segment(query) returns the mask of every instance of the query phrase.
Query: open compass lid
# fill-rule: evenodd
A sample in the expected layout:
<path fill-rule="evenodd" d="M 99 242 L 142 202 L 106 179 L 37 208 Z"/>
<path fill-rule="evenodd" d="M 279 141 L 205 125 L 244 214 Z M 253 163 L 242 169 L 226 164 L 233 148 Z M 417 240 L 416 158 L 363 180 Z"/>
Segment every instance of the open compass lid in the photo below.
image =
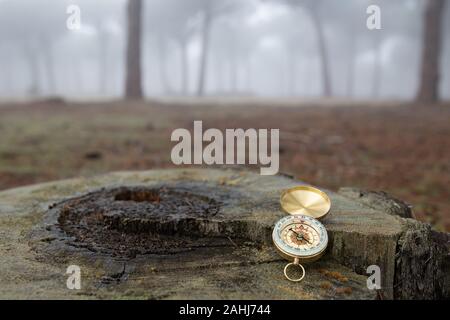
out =
<path fill-rule="evenodd" d="M 316 219 L 320 219 L 327 215 L 331 207 L 331 202 L 326 193 L 316 188 L 309 186 L 300 186 L 292 188 L 283 191 L 280 200 L 281 206 L 283 210 L 292 215 L 302 214 L 303 215 L 310 216 Z"/>

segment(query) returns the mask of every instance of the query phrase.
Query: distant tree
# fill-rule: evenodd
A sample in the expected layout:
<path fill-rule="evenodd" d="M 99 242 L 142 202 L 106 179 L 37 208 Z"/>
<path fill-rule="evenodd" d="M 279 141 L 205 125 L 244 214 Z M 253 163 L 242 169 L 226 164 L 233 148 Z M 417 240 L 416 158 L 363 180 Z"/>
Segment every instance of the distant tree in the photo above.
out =
<path fill-rule="evenodd" d="M 288 15 L 283 15 L 274 19 L 272 19 L 270 23 L 266 23 L 265 27 L 262 31 L 267 36 L 280 39 L 286 52 L 285 65 L 287 85 L 287 93 L 292 96 L 296 94 L 297 80 L 297 73 L 299 57 L 306 48 L 305 39 L 307 36 L 304 29 L 292 27 L 295 26 L 302 17 L 299 11 L 295 11 Z M 315 55 L 315 50 L 313 50 L 313 51 Z"/>
<path fill-rule="evenodd" d="M 422 58 L 420 81 L 417 97 L 417 101 L 425 103 L 434 103 L 439 100 L 440 62 L 442 46 L 442 42 L 443 14 L 446 0 L 427 0 L 424 18 L 424 24 Z"/>
<path fill-rule="evenodd" d="M 202 16 L 201 41 L 201 45 L 199 70 L 199 74 L 197 88 L 197 95 L 200 96 L 204 95 L 207 61 L 209 50 L 210 31 L 211 29 L 213 18 L 213 8 L 214 4 L 213 1 L 205 0 L 203 5 Z"/>
<path fill-rule="evenodd" d="M 346 1 L 345 4 L 338 3 L 339 5 L 344 6 L 340 15 L 336 15 L 339 17 L 339 21 L 335 21 L 342 27 L 344 33 L 346 34 L 347 46 L 347 73 L 345 95 L 350 98 L 354 97 L 355 87 L 356 64 L 358 53 L 358 46 L 361 35 L 366 29 L 366 17 L 361 14 L 370 3 L 366 3 L 357 1 Z M 337 14 L 334 10 L 333 14 Z"/>
<path fill-rule="evenodd" d="M 389 40 L 393 40 L 414 45 L 417 41 L 417 36 L 420 32 L 421 23 L 418 23 L 422 14 L 422 0 L 398 0 L 394 1 L 388 0 L 366 0 L 360 4 L 367 6 L 376 3 L 381 9 L 381 30 L 366 30 L 364 36 L 370 46 L 373 54 L 373 61 L 371 95 L 372 98 L 379 98 L 386 93 L 385 91 L 389 92 L 389 88 L 383 87 L 383 83 L 389 73 L 395 72 L 398 78 L 410 79 L 414 77 L 414 69 L 409 67 L 403 67 L 403 65 L 411 66 L 411 62 L 415 61 L 416 52 L 410 52 L 405 59 L 399 58 L 399 50 L 386 50 L 387 45 L 392 45 Z M 403 50 L 407 50 L 405 46 Z"/>
<path fill-rule="evenodd" d="M 208 59 L 210 48 L 210 34 L 214 20 L 223 15 L 234 11 L 238 3 L 238 0 L 197 0 L 200 6 L 200 14 L 202 21 L 200 39 L 201 37 L 201 44 L 199 68 L 199 74 L 197 88 L 197 95 L 200 96 L 204 95 L 206 79 Z"/>
<path fill-rule="evenodd" d="M 142 0 L 128 0 L 127 17 L 127 41 L 126 64 L 126 80 L 125 97 L 131 99 L 142 99 L 143 95 L 142 88 L 141 61 L 141 44 L 142 22 Z"/>
<path fill-rule="evenodd" d="M 178 49 L 180 61 L 180 93 L 187 95 L 189 90 L 189 66 L 188 47 L 194 35 L 199 32 L 201 25 L 199 16 L 202 9 L 202 4 L 200 0 L 149 0 L 145 15 L 146 17 L 145 25 L 151 38 L 156 38 L 156 42 L 159 65 L 159 72 L 162 84 L 166 91 L 168 91 L 168 78 L 166 74 L 166 68 L 168 56 L 168 47 L 173 42 Z"/>
<path fill-rule="evenodd" d="M 99 51 L 99 86 L 101 94 L 106 94 L 107 90 L 109 74 L 108 71 L 108 49 L 109 35 L 104 23 L 102 21 L 98 21 L 96 26 L 97 28 L 97 32 Z"/>
<path fill-rule="evenodd" d="M 113 59 L 121 60 L 125 63 L 122 50 L 117 50 L 123 46 L 122 39 L 126 37 L 127 28 L 126 24 L 127 18 L 124 12 L 123 1 L 99 0 L 92 1 L 90 0 L 65 0 L 71 3 L 79 6 L 81 11 L 81 32 L 75 30 L 70 33 L 73 38 L 66 37 L 66 44 L 78 46 L 77 42 L 82 41 L 86 41 L 90 38 L 93 42 L 82 44 L 87 47 L 83 49 L 82 55 L 77 50 L 69 49 L 74 56 L 69 63 L 75 71 L 71 71 L 73 78 L 81 78 L 82 73 L 76 65 L 81 64 L 87 60 L 98 65 L 98 85 L 99 93 L 103 95 L 107 95 L 112 93 L 112 87 L 120 86 L 124 89 L 123 78 L 116 77 L 119 69 L 116 64 L 112 65 Z"/>
<path fill-rule="evenodd" d="M 311 20 L 315 29 L 317 33 L 317 36 L 319 55 L 321 63 L 322 78 L 323 84 L 323 95 L 326 97 L 330 97 L 332 94 L 331 76 L 330 71 L 329 60 L 324 30 L 319 11 L 320 9 L 321 0 L 311 0 L 305 4 L 305 8 L 308 8 L 311 16 Z"/>
<path fill-rule="evenodd" d="M 326 41 L 323 21 L 324 21 L 321 17 L 322 3 L 324 2 L 321 0 L 281 0 L 284 2 L 294 7 L 305 11 L 310 16 L 311 22 L 316 34 L 318 55 L 320 60 L 323 96 L 328 97 L 332 96 L 332 91 L 331 78 L 327 45 Z"/>
<path fill-rule="evenodd" d="M 100 93 L 104 95 L 108 95 L 108 89 L 111 85 L 113 79 L 114 81 L 114 69 L 111 65 L 111 56 L 115 53 L 111 45 L 113 42 L 114 37 L 121 33 L 124 28 L 120 25 L 116 25 L 106 18 L 102 19 L 100 18 L 95 24 L 97 31 L 96 37 L 97 37 L 97 53 L 99 65 L 99 85 Z M 116 27 L 121 29 L 115 30 Z"/>
<path fill-rule="evenodd" d="M 215 36 L 211 45 L 214 49 L 213 55 L 214 59 L 214 64 L 217 70 L 216 75 L 217 82 L 216 89 L 220 91 L 225 89 L 229 89 L 232 92 L 249 90 L 251 74 L 251 58 L 258 45 L 258 35 L 247 23 L 247 19 L 249 15 L 255 9 L 250 3 L 246 6 L 241 6 L 238 12 L 234 12 L 221 19 L 215 24 Z M 223 87 L 223 77 L 226 72 L 228 77 L 228 88 Z M 223 72 L 226 65 L 228 71 Z"/>
<path fill-rule="evenodd" d="M 54 45 L 67 30 L 62 27 L 54 27 L 56 26 L 65 26 L 65 15 L 60 13 L 65 11 L 65 7 L 63 2 L 55 2 L 51 0 L 42 0 L 38 2 L 30 0 L 15 1 L 11 0 L 0 1 L 0 36 L 3 43 L 9 43 L 16 47 L 25 61 L 25 65 L 28 66 L 30 83 L 27 92 L 32 95 L 41 95 L 46 87 L 48 94 L 55 94 L 56 90 L 56 76 L 54 56 L 53 51 Z M 46 86 L 41 80 L 46 79 Z M 40 70 L 46 71 L 41 74 Z"/>

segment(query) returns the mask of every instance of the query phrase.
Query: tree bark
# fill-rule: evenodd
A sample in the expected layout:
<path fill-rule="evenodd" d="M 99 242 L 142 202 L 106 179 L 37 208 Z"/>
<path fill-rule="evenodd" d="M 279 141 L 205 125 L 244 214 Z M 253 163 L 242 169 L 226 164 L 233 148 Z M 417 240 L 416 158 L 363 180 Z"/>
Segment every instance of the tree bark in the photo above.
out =
<path fill-rule="evenodd" d="M 202 37 L 201 46 L 199 74 L 197 90 L 197 95 L 200 96 L 204 95 L 207 70 L 207 66 L 209 49 L 209 35 L 211 26 L 212 18 L 209 8 L 204 11 L 204 18 L 202 30 Z"/>
<path fill-rule="evenodd" d="M 445 0 L 428 0 L 426 6 L 425 17 L 425 28 L 423 36 L 423 43 L 422 62 L 419 88 L 417 96 L 417 101 L 425 103 L 434 103 L 439 100 L 440 60 L 441 55 L 443 15 L 445 4 Z"/>
<path fill-rule="evenodd" d="M 332 213 L 322 220 L 329 238 L 327 251 L 321 259 L 306 266 L 306 276 L 300 284 L 287 281 L 283 276 L 283 269 L 287 262 L 277 254 L 272 241 L 273 224 L 287 215 L 280 211 L 279 199 L 282 190 L 304 184 L 285 175 L 263 177 L 257 172 L 229 169 L 184 169 L 120 172 L 98 176 L 54 182 L 0 192 L 0 299 L 9 299 L 169 299 L 376 299 L 450 299 L 450 261 L 449 234 L 433 231 L 430 226 L 410 218 L 411 211 L 408 205 L 383 193 L 375 193 L 357 189 L 340 189 L 339 193 L 327 192 L 332 200 Z M 68 290 L 56 274 L 73 263 L 82 267 L 82 290 Z M 368 266 L 379 266 L 380 290 L 368 290 Z"/>
<path fill-rule="evenodd" d="M 127 32 L 128 32 L 127 41 L 126 76 L 126 88 L 125 92 L 126 98 L 133 99 L 141 99 L 143 95 L 142 92 L 141 65 L 141 40 L 142 22 L 141 24 L 142 16 L 142 0 L 128 0 L 127 25 L 128 23 Z"/>

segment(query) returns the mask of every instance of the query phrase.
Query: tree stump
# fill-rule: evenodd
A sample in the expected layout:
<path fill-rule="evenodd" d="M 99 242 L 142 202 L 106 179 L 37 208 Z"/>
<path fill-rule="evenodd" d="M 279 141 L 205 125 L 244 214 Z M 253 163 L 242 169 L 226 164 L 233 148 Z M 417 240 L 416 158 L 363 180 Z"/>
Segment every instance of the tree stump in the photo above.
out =
<path fill-rule="evenodd" d="M 272 243 L 271 234 L 274 223 L 286 214 L 280 210 L 279 197 L 282 190 L 304 183 L 282 175 L 268 177 L 249 171 L 226 169 L 174 169 L 139 172 L 120 172 L 89 178 L 80 178 L 8 190 L 0 193 L 0 298 L 112 299 L 119 298 L 152 299 L 200 298 L 215 299 L 305 299 L 449 298 L 449 259 L 448 234 L 437 233 L 427 225 L 402 216 L 410 216 L 409 207 L 382 193 L 375 194 L 351 189 L 343 189 L 338 193 L 328 192 L 332 202 L 331 212 L 323 222 L 328 231 L 330 242 L 325 256 L 319 261 L 306 265 L 306 278 L 298 284 L 284 279 L 283 270 L 286 261 L 279 257 Z M 382 289 L 368 290 L 366 269 L 371 265 L 378 265 L 381 270 Z M 69 265 L 78 265 L 81 271 L 81 290 L 69 290 L 66 285 L 68 277 L 66 270 Z"/>

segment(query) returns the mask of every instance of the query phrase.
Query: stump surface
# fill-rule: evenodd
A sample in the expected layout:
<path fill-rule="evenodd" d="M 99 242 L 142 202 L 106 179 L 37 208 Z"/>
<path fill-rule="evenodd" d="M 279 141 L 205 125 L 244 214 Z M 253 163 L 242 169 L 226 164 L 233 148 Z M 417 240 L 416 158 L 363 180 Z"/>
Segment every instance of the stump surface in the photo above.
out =
<path fill-rule="evenodd" d="M 140 172 L 120 172 L 89 178 L 74 179 L 9 190 L 0 193 L 0 298 L 61 298 L 100 299 L 104 298 L 171 299 L 179 298 L 236 299 L 346 299 L 403 298 L 448 298 L 448 235 L 433 232 L 430 227 L 414 220 L 401 218 L 396 210 L 386 207 L 386 203 L 397 203 L 390 197 L 385 204 L 377 195 L 375 203 L 369 203 L 365 193 L 343 190 L 342 195 L 327 191 L 332 201 L 332 211 L 323 222 L 330 236 L 330 243 L 326 254 L 320 261 L 306 265 L 306 278 L 300 283 L 291 283 L 284 279 L 283 268 L 286 263 L 276 252 L 271 242 L 271 234 L 274 223 L 286 214 L 280 210 L 279 197 L 282 190 L 303 183 L 282 175 L 270 177 L 247 171 L 224 169 L 174 169 Z M 81 267 L 82 290 L 69 290 L 66 286 L 66 267 L 74 264 Z M 379 265 L 382 273 L 382 291 L 367 290 L 367 267 L 373 264 Z"/>

